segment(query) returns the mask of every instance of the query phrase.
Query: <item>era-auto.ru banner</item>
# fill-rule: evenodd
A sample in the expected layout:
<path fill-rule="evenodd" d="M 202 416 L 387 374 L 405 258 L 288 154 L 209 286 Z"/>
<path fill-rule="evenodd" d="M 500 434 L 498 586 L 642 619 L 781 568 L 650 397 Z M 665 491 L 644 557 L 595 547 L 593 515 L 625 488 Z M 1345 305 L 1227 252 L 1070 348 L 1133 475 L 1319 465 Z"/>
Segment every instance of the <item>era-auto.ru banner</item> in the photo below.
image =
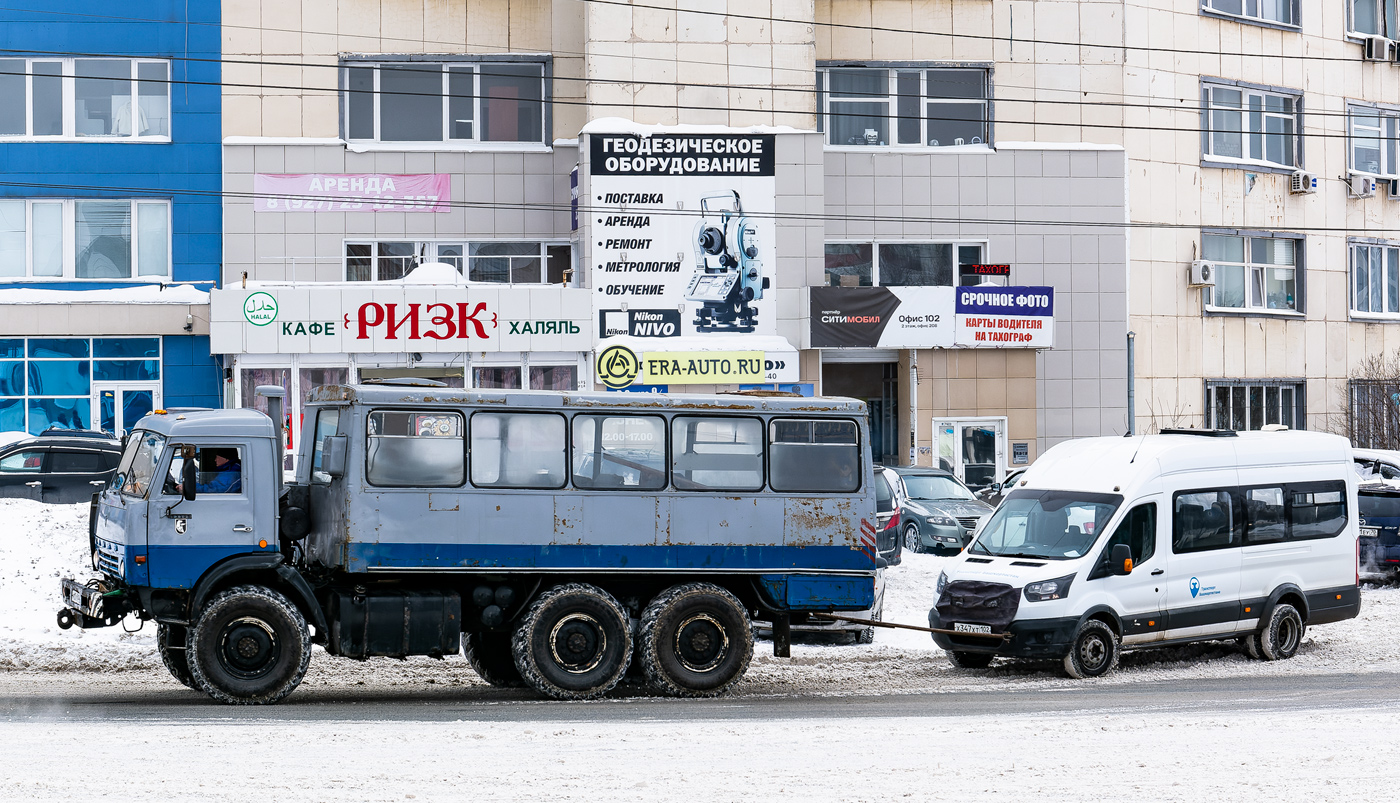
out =
<path fill-rule="evenodd" d="M 996 347 L 1049 348 L 1053 346 L 1054 322 L 1053 313 L 1054 287 L 1022 286 L 1003 287 L 983 285 L 958 287 L 955 291 L 955 342 L 957 346 Z"/>
<path fill-rule="evenodd" d="M 255 174 L 255 211 L 354 211 L 447 212 L 451 201 L 451 182 L 449 174 Z"/>

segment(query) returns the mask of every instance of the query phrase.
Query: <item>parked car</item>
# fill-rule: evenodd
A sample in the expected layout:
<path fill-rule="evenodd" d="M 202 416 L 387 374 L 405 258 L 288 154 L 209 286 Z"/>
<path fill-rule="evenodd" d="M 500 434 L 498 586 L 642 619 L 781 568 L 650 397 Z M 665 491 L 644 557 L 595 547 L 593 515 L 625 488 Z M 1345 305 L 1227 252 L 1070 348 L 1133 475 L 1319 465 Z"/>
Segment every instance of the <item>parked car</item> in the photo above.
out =
<path fill-rule="evenodd" d="M 1393 488 L 1400 488 L 1400 451 L 1387 450 L 1357 449 L 1353 448 L 1352 452 L 1355 469 L 1362 482 L 1378 481 Z"/>
<path fill-rule="evenodd" d="M 1023 477 L 1029 466 L 1021 466 L 1009 472 L 1001 482 L 993 484 L 976 492 L 977 497 L 992 508 L 999 506 L 1002 500 L 1016 485 Z"/>
<path fill-rule="evenodd" d="M 875 466 L 874 483 L 876 494 L 876 547 L 878 555 L 885 559 L 889 565 L 899 565 L 902 560 L 901 526 L 904 513 L 896 497 L 896 492 L 891 482 L 891 476 L 883 466 Z"/>
<path fill-rule="evenodd" d="M 27 498 L 49 503 L 70 504 L 89 500 L 94 492 L 109 481 L 118 466 L 121 454 L 121 442 L 100 433 L 80 431 L 75 434 L 60 430 L 49 430 L 39 436 L 18 441 L 0 448 L 0 498 Z"/>
<path fill-rule="evenodd" d="M 962 550 L 971 540 L 979 522 L 991 513 L 993 508 L 980 500 L 952 473 L 938 469 L 922 467 L 892 467 L 887 470 L 894 482 L 895 499 L 902 512 L 900 532 L 903 547 L 917 553 L 930 552 L 941 554 L 954 554 Z"/>
<path fill-rule="evenodd" d="M 1358 507 L 1360 526 L 1359 546 L 1361 571 L 1373 574 L 1400 575 L 1400 488 L 1381 482 L 1367 482 L 1358 488 Z"/>

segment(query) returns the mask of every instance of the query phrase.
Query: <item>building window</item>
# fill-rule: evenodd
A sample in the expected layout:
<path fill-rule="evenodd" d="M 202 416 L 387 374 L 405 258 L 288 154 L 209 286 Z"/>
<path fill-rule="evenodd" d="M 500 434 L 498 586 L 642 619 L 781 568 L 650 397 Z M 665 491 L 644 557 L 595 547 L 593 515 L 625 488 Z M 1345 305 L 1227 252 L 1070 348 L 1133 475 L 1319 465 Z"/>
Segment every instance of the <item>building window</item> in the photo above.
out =
<path fill-rule="evenodd" d="M 352 64 L 344 67 L 345 113 L 348 140 L 399 142 L 544 142 L 546 66 L 543 62 L 483 62 L 457 61 L 442 63 L 421 62 Z"/>
<path fill-rule="evenodd" d="M 989 143 L 989 72 L 979 68 L 927 68 L 829 67 L 817 71 L 819 126 L 830 145 L 943 147 L 957 145 L 984 145 Z"/>
<path fill-rule="evenodd" d="M 1227 310 L 1298 311 L 1296 280 L 1298 240 L 1286 237 L 1233 236 L 1204 234 L 1202 238 L 1202 257 L 1216 264 L 1215 287 L 1205 289 L 1205 302 L 1208 307 Z"/>
<path fill-rule="evenodd" d="M 1348 111 L 1350 168 L 1356 171 L 1382 177 L 1394 177 L 1400 174 L 1400 170 L 1397 166 L 1397 142 L 1400 138 L 1400 112 L 1369 107 L 1351 106 Z"/>
<path fill-rule="evenodd" d="M 0 139 L 94 139 L 104 141 L 145 140 L 168 141 L 170 134 L 170 65 L 168 61 L 135 59 L 12 59 L 0 59 Z"/>
<path fill-rule="evenodd" d="M 1298 14 L 1294 4 L 1296 0 L 1202 0 L 1202 8 L 1215 13 L 1252 20 L 1258 20 L 1292 26 L 1298 26 Z"/>
<path fill-rule="evenodd" d="M 41 279 L 68 280 L 165 280 L 171 276 L 171 203 L 158 200 L 100 200 L 0 199 L 0 281 Z"/>
<path fill-rule="evenodd" d="M 1397 0 L 1348 0 L 1349 30 L 1358 34 L 1384 36 L 1391 39 L 1399 39 L 1400 35 L 1397 31 Z"/>
<path fill-rule="evenodd" d="M 1383 315 L 1400 317 L 1400 248 L 1395 245 L 1352 243 L 1350 247 L 1352 282 L 1352 312 L 1373 315 Z"/>
<path fill-rule="evenodd" d="M 828 285 L 846 287 L 873 286 L 937 286 L 976 285 L 995 279 L 994 283 L 1005 284 L 1005 277 L 990 277 L 973 274 L 971 266 L 982 263 L 986 245 L 979 242 L 881 242 L 877 243 L 826 243 L 825 248 L 826 281 Z"/>
<path fill-rule="evenodd" d="M 345 248 L 345 281 L 388 281 L 401 279 L 422 263 L 437 262 L 450 264 L 469 281 L 508 284 L 563 284 L 572 280 L 572 248 L 566 243 L 556 242 L 373 241 L 369 242 L 347 242 Z"/>
<path fill-rule="evenodd" d="M 0 338 L 0 431 L 26 431 L 35 435 L 50 427 L 70 429 L 111 429 L 113 404 L 123 404 L 126 429 L 152 408 L 154 397 L 150 390 L 126 389 L 119 401 L 116 396 L 95 394 L 93 383 L 158 383 L 161 379 L 161 338 L 57 338 Z"/>
<path fill-rule="evenodd" d="M 1208 84 L 1203 85 L 1203 148 L 1206 160 L 1225 161 L 1294 167 L 1300 163 L 1301 96 L 1231 85 Z"/>
<path fill-rule="evenodd" d="M 1258 430 L 1267 425 L 1280 425 L 1293 429 L 1302 429 L 1305 425 L 1304 384 L 1297 380 L 1212 380 L 1206 382 L 1206 428 L 1239 431 Z"/>

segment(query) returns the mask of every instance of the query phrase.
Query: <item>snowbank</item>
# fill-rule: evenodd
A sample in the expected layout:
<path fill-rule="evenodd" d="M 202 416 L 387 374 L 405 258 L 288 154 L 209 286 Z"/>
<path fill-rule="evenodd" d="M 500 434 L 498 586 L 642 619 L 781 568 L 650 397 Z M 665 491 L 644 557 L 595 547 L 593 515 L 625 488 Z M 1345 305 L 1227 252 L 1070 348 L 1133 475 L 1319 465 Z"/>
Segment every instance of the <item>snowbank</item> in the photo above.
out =
<path fill-rule="evenodd" d="M 154 628 L 150 623 L 134 634 L 117 628 L 59 631 L 53 618 L 61 604 L 58 591 L 61 576 L 88 577 L 87 505 L 57 506 L 22 500 L 0 500 L 0 565 L 8 568 L 0 578 L 0 609 L 5 623 L 0 631 L 0 670 L 54 672 L 129 671 L 133 683 L 170 682 L 154 650 Z M 1058 663 L 1033 665 L 998 662 L 985 671 L 955 670 L 925 632 L 879 629 L 873 645 L 848 645 L 841 636 L 818 636 L 794 645 L 791 659 L 774 659 L 770 641 L 759 641 L 747 679 L 736 690 L 737 696 L 874 694 L 1058 686 L 1081 683 L 1063 678 Z M 1210 643 L 1125 654 L 1120 670 L 1097 683 L 1130 684 L 1169 678 L 1272 676 L 1350 672 L 1400 671 L 1400 643 L 1389 635 L 1400 614 L 1400 587 L 1367 585 L 1358 619 L 1310 629 L 1297 656 L 1286 662 L 1251 661 L 1234 644 Z M 377 659 L 362 663 L 331 658 L 317 649 L 304 686 L 394 686 L 432 684 L 456 685 L 480 683 L 464 659 L 415 658 L 404 661 Z M 884 621 L 923 625 L 935 600 L 936 578 L 948 558 L 906 553 L 902 566 L 888 568 Z M 645 690 L 623 688 L 620 694 L 648 694 Z"/>

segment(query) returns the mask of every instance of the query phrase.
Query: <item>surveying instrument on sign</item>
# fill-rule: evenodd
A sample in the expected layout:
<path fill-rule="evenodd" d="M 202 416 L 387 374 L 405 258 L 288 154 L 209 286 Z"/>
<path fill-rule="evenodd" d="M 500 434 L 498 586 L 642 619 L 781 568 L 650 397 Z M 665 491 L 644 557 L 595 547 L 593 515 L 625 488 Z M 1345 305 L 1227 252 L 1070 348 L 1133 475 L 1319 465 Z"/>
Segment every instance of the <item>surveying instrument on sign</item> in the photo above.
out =
<path fill-rule="evenodd" d="M 696 268 L 687 289 L 686 300 L 700 302 L 693 322 L 699 332 L 729 331 L 753 332 L 758 314 L 750 302 L 761 299 L 770 282 L 763 274 L 763 265 L 759 257 L 756 226 L 744 215 L 738 191 L 731 190 L 722 194 L 703 196 L 700 201 L 701 219 L 696 223 L 694 237 Z M 729 203 L 729 208 L 712 210 L 709 203 L 721 199 Z"/>

